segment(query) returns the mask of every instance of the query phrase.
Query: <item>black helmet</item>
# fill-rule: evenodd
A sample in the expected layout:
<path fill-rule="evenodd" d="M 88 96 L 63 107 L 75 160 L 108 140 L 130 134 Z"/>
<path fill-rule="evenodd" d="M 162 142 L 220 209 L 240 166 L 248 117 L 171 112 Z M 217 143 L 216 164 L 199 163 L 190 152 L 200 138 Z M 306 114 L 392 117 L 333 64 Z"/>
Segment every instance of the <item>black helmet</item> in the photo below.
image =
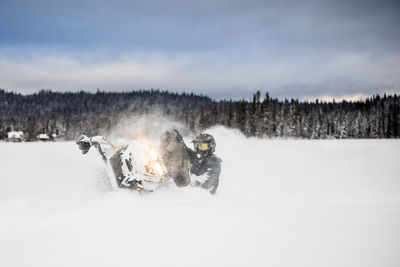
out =
<path fill-rule="evenodd" d="M 207 157 L 211 155 L 215 152 L 216 144 L 214 137 L 212 135 L 208 134 L 201 133 L 192 141 L 194 144 L 194 148 L 198 156 L 198 157 L 202 158 Z"/>

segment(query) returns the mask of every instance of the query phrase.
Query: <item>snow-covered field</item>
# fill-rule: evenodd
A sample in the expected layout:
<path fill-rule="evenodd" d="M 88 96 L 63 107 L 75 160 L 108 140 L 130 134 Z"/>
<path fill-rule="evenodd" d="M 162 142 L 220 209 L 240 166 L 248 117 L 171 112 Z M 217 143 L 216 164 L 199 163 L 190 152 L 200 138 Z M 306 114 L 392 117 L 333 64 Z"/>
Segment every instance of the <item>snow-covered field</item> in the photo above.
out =
<path fill-rule="evenodd" d="M 151 194 L 140 195 L 131 191 L 111 191 L 105 182 L 105 174 L 102 163 L 94 150 L 83 156 L 73 142 L 43 143 L 0 143 L 0 266 L 186 266 L 361 266 L 400 266 L 400 140 L 330 140 L 320 141 L 298 140 L 267 140 L 247 139 L 235 132 L 220 127 L 210 131 L 217 139 L 217 154 L 223 159 L 219 193 L 215 196 L 196 188 L 179 189 L 172 185 Z"/>

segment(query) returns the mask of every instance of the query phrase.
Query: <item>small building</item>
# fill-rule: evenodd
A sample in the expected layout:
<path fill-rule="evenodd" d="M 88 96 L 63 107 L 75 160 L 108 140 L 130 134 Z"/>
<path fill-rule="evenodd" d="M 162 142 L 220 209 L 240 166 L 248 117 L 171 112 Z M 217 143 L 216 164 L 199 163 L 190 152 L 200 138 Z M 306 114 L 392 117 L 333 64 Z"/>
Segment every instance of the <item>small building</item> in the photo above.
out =
<path fill-rule="evenodd" d="M 59 137 L 56 133 L 52 133 L 50 136 L 50 140 L 56 141 L 56 139 L 57 141 Z"/>
<path fill-rule="evenodd" d="M 17 142 L 21 142 L 23 139 L 23 132 L 21 131 L 11 131 L 7 133 L 7 141 Z"/>
<path fill-rule="evenodd" d="M 48 134 L 41 134 L 37 135 L 36 139 L 42 141 L 46 141 L 50 140 L 50 138 Z"/>

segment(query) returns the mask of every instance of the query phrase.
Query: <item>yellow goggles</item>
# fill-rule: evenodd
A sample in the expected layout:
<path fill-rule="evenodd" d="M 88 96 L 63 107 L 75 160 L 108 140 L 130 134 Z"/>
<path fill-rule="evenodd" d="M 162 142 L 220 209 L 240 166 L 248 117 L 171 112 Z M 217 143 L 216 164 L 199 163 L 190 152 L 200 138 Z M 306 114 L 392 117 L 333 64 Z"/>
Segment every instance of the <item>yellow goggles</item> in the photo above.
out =
<path fill-rule="evenodd" d="M 208 150 L 209 147 L 207 143 L 201 143 L 197 144 L 197 149 L 198 149 L 202 151 Z"/>

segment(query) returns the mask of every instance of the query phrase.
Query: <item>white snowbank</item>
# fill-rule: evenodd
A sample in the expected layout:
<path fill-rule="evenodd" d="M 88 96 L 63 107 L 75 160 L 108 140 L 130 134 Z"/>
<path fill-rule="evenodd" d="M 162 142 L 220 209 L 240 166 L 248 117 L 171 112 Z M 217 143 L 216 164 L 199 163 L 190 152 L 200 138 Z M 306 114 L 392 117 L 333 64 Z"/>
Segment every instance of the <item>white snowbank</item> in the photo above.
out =
<path fill-rule="evenodd" d="M 94 150 L 83 156 L 73 142 L 39 143 L 0 143 L 0 266 L 220 266 L 400 266 L 400 164 L 400 140 L 327 140 L 323 141 L 246 139 L 241 134 L 222 128 L 210 129 L 217 141 L 217 153 L 223 160 L 221 180 L 218 194 L 214 196 L 197 188 L 178 189 L 174 186 L 163 188 L 153 194 L 141 195 L 128 191 L 109 191 L 102 164 Z"/>

